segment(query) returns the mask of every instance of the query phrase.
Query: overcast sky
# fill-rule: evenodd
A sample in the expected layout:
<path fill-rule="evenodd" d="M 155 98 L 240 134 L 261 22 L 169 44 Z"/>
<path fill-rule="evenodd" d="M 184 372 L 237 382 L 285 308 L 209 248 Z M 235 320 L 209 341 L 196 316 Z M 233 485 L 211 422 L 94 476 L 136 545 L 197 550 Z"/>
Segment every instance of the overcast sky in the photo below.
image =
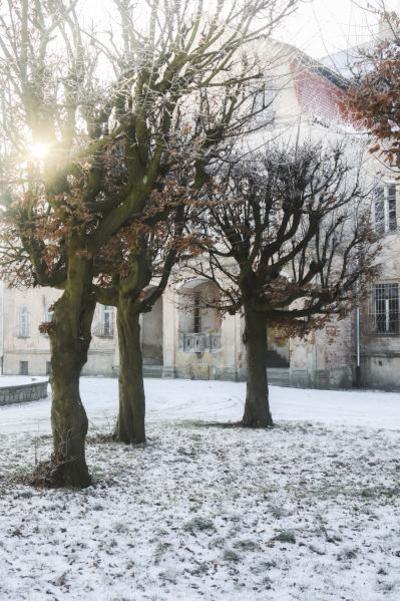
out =
<path fill-rule="evenodd" d="M 313 57 L 318 58 L 364 42 L 371 38 L 378 18 L 365 9 L 372 2 L 377 2 L 382 0 L 299 0 L 298 8 L 294 15 L 286 19 L 279 32 L 274 32 L 274 36 L 282 40 L 297 46 Z M 110 22 L 110 0 L 83 0 L 83 5 L 88 16 L 101 23 Z M 387 8 L 400 12 L 400 0 L 386 0 Z M 135 0 L 139 4 L 144 0 Z M 203 3 L 207 7 L 207 0 Z"/>
<path fill-rule="evenodd" d="M 279 37 L 283 40 L 296 45 L 315 58 L 367 41 L 373 33 L 373 27 L 377 22 L 376 16 L 360 7 L 368 6 L 368 0 L 303 0 L 300 5 L 295 15 L 287 20 Z M 400 12 L 400 0 L 386 0 L 387 8 Z"/>

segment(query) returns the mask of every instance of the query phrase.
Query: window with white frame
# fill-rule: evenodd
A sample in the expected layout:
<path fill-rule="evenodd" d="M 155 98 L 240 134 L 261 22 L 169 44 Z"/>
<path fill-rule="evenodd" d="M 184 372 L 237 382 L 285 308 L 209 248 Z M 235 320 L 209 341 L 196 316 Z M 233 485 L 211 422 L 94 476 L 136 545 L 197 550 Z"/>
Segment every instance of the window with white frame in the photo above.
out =
<path fill-rule="evenodd" d="M 114 338 L 114 307 L 106 305 L 97 305 L 96 310 L 95 317 L 92 328 L 92 333 L 96 336 L 103 338 Z"/>
<path fill-rule="evenodd" d="M 374 213 L 375 229 L 378 234 L 382 234 L 397 231 L 397 189 L 396 184 L 378 184 L 374 190 Z"/>
<path fill-rule="evenodd" d="M 114 307 L 110 307 L 109 305 L 100 305 L 100 308 L 98 309 L 97 316 L 96 324 L 94 328 L 93 332 L 96 336 L 100 336 L 102 338 L 112 338 L 114 335 Z"/>
<path fill-rule="evenodd" d="M 105 337 L 112 337 L 113 333 L 114 319 L 113 320 L 114 312 L 113 307 L 105 305 L 102 308 L 102 335 Z"/>
<path fill-rule="evenodd" d="M 374 316 L 374 333 L 379 334 L 394 335 L 399 334 L 399 283 L 379 283 L 374 286 L 373 294 Z"/>
<path fill-rule="evenodd" d="M 18 319 L 17 336 L 20 338 L 28 338 L 30 335 L 30 315 L 28 310 L 26 306 L 20 308 L 18 315 Z"/>
<path fill-rule="evenodd" d="M 52 310 L 51 306 L 47 306 L 45 309 L 44 320 L 46 322 L 52 322 L 53 318 L 54 311 Z"/>
<path fill-rule="evenodd" d="M 42 325 L 51 323 L 53 320 L 54 310 L 53 312 L 52 306 L 47 303 L 45 298 L 43 296 L 43 324 L 40 325 Z M 42 335 L 47 337 L 48 335 L 48 330 L 44 328 L 39 327 L 39 330 Z"/>

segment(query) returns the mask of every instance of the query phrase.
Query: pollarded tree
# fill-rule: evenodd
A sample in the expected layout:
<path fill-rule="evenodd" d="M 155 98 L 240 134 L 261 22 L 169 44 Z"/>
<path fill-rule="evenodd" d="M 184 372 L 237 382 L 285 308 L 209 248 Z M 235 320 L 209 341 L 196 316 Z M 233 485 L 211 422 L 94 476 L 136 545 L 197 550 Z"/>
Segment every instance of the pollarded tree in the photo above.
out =
<path fill-rule="evenodd" d="M 229 313 L 243 311 L 245 323 L 245 340 L 247 351 L 247 389 L 243 425 L 253 427 L 264 427 L 274 425 L 269 407 L 266 362 L 267 328 L 269 324 L 280 324 L 294 333 L 301 334 L 322 325 L 329 316 L 345 316 L 365 290 L 368 281 L 376 272 L 375 262 L 377 250 L 369 223 L 369 211 L 357 168 L 348 167 L 341 147 L 329 151 L 318 145 L 280 150 L 269 148 L 245 161 L 236 159 L 216 180 L 203 201 L 204 207 L 196 216 L 194 227 L 207 240 L 203 245 L 204 259 L 187 263 L 193 273 L 208 278 L 218 287 L 220 299 L 210 303 Z"/>
<path fill-rule="evenodd" d="M 189 155 L 196 166 L 196 180 L 201 182 L 204 168 L 226 139 L 252 129 L 250 115 L 261 111 L 250 101 L 267 66 L 251 58 L 251 45 L 267 34 L 295 5 L 295 0 L 216 0 L 205 8 L 203 1 L 153 0 L 136 7 L 127 0 L 114 0 L 117 27 L 106 37 L 84 31 L 75 0 L 56 0 L 50 3 L 7 0 L 0 16 L 0 68 L 2 108 L 3 198 L 7 208 L 3 216 L 6 230 L 3 272 L 6 279 L 25 278 L 25 282 L 59 288 L 63 293 L 54 306 L 54 316 L 49 331 L 52 357 L 52 425 L 54 450 L 44 481 L 57 485 L 84 486 L 91 482 L 84 454 L 88 420 L 79 395 L 79 375 L 86 360 L 91 337 L 90 330 L 96 299 L 95 279 L 99 273 L 96 259 L 114 236 L 134 219 L 141 217 L 160 181 L 182 159 L 182 135 L 189 143 L 183 145 L 185 162 Z M 111 79 L 106 89 L 98 83 L 103 73 Z M 30 146 L 36 160 L 26 152 Z"/>
<path fill-rule="evenodd" d="M 144 46 L 151 57 L 145 56 L 148 71 L 143 73 L 146 99 L 146 130 L 156 130 L 160 145 L 165 142 L 156 122 L 152 122 L 154 108 L 160 104 L 160 89 L 156 83 L 161 68 L 160 58 L 154 59 L 154 48 L 168 40 L 175 39 L 173 66 L 161 88 L 162 102 L 170 102 L 180 87 L 188 84 L 186 97 L 182 99 L 177 115 L 173 115 L 172 103 L 167 109 L 175 119 L 175 140 L 171 135 L 167 141 L 168 155 L 159 171 L 161 175 L 150 198 L 140 217 L 133 220 L 130 229 L 130 236 L 135 248 L 124 255 L 122 263 L 117 258 L 112 261 L 113 272 L 111 285 L 98 291 L 98 297 L 117 307 L 120 360 L 119 387 L 119 414 L 115 438 L 128 443 L 145 441 L 145 410 L 139 318 L 141 313 L 150 310 L 165 288 L 173 266 L 179 258 L 182 250 L 188 251 L 191 237 L 181 235 L 187 218 L 189 199 L 202 185 L 206 179 L 206 167 L 230 146 L 232 138 L 254 132 L 270 122 L 270 115 L 265 110 L 271 101 L 265 93 L 265 74 L 274 69 L 279 59 L 265 56 L 261 62 L 257 61 L 251 46 L 260 33 L 264 35 L 296 5 L 295 1 L 280 2 L 266 2 L 250 5 L 245 3 L 250 12 L 243 11 L 244 6 L 232 6 L 222 1 L 210 5 L 215 11 L 210 21 L 202 15 L 203 4 L 198 2 L 194 13 L 190 14 L 190 3 L 174 2 L 173 6 L 158 2 L 151 4 L 154 14 L 163 5 L 164 18 L 150 28 L 154 36 L 150 46 Z M 125 80 L 131 78 L 131 67 L 121 58 L 136 53 L 139 40 L 132 6 L 124 2 L 116 2 L 124 32 L 122 52 L 107 56 L 116 71 Z M 188 71 L 187 52 L 193 51 L 198 35 L 203 36 L 206 30 L 204 54 L 194 59 Z M 122 87 L 116 108 L 117 114 L 125 104 L 130 104 L 130 83 L 126 90 Z M 158 275 L 157 287 L 149 295 L 144 291 L 153 277 Z M 252 26 L 255 15 L 263 16 L 264 24 Z M 132 238 L 132 230 L 144 232 L 142 237 Z M 110 242 L 111 246 L 122 237 L 118 233 Z M 248 48 L 243 57 L 236 51 L 241 48 Z M 182 175 L 186 183 L 183 188 L 178 182 Z M 156 210 L 151 202 L 158 193 Z M 177 171 L 173 165 L 179 165 L 180 177 L 176 179 Z M 217 47 L 222 42 L 222 55 Z M 260 103 L 260 95 L 268 99 Z M 160 272 L 160 260 L 165 262 Z M 162 232 L 159 238 L 153 232 Z M 239 30 L 234 32 L 239 22 Z"/>
<path fill-rule="evenodd" d="M 142 443 L 146 442 L 145 425 L 145 398 L 143 378 L 143 364 L 140 331 L 140 315 L 151 311 L 154 305 L 164 292 L 173 268 L 184 254 L 196 252 L 192 242 L 192 236 L 184 233 L 184 227 L 187 222 L 191 204 L 190 191 L 178 185 L 174 179 L 168 182 L 164 181 L 160 191 L 152 194 L 152 201 L 141 219 L 134 219 L 113 237 L 97 259 L 99 271 L 96 287 L 96 298 L 104 304 L 116 306 L 117 310 L 117 325 L 120 362 L 119 367 L 119 406 L 118 417 L 114 436 L 116 440 L 127 443 Z M 168 215 L 168 220 L 159 219 L 166 211 Z"/>
<path fill-rule="evenodd" d="M 3 210 L 3 246 L 1 258 L 3 278 L 8 281 L 34 285 L 45 285 L 63 289 L 63 294 L 55 306 L 53 327 L 50 333 L 52 356 L 52 424 L 54 447 L 50 469 L 52 483 L 76 486 L 88 484 L 90 480 L 86 464 L 84 443 L 88 421 L 79 394 L 79 374 L 86 360 L 95 301 L 91 288 L 91 258 L 86 239 L 88 227 L 94 228 L 99 219 L 85 207 L 85 199 L 92 196 L 88 180 L 78 194 L 77 181 L 92 171 L 87 164 L 75 160 L 76 152 L 86 144 L 85 153 L 90 161 L 94 151 L 87 146 L 101 137 L 96 129 L 97 110 L 102 107 L 102 87 L 96 83 L 98 51 L 85 44 L 76 8 L 77 2 L 58 0 L 51 3 L 8 0 L 2 4 L 0 15 L 1 145 L 3 162 L 1 175 Z"/>

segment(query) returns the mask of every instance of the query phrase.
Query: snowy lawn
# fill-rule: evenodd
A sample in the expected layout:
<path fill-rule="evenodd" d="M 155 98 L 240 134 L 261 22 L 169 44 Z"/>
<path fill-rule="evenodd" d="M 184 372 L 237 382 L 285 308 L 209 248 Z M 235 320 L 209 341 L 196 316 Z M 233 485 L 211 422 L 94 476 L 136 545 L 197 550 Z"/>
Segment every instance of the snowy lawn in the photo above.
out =
<path fill-rule="evenodd" d="M 278 427 L 268 431 L 251 431 L 211 424 L 240 419 L 244 389 L 242 383 L 146 380 L 149 422 L 147 447 L 132 448 L 99 441 L 99 433 L 110 432 L 116 411 L 117 381 L 88 378 L 82 380 L 82 394 L 91 424 L 87 458 L 97 483 L 86 491 L 35 490 L 21 483 L 21 475 L 49 453 L 50 444 L 48 421 L 50 401 L 0 408 L 1 461 L 0 476 L 1 509 L 0 570 L 0 600 L 24 600 L 175 601 L 287 601 L 398 601 L 400 597 L 400 457 L 400 395 L 376 392 L 337 392 L 271 388 L 272 408 Z"/>

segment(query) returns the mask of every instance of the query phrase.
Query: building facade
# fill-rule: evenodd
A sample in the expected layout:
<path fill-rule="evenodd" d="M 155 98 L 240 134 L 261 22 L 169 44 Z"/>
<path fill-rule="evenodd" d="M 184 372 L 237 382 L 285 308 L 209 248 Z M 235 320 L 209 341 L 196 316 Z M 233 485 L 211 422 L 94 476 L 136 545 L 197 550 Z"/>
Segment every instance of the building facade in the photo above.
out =
<path fill-rule="evenodd" d="M 217 292 L 210 283 L 199 279 L 193 279 L 177 288 L 171 286 L 157 302 L 152 312 L 141 315 L 141 329 L 144 369 L 145 376 L 174 378 L 244 380 L 246 372 L 246 352 L 243 337 L 243 319 L 239 314 L 221 316 L 217 310 L 205 307 L 203 302 L 209 295 Z M 306 340 L 289 339 L 276 329 L 269 330 L 267 355 L 271 382 L 296 386 L 347 387 L 352 385 L 352 353 L 350 332 L 345 328 L 345 320 L 309 335 Z M 51 318 L 51 306 L 59 293 L 51 289 L 18 290 L 2 287 L 3 325 L 2 348 L 2 374 L 7 375 L 49 375 L 51 370 L 49 340 L 47 335 L 39 332 L 39 325 Z M 97 305 L 92 327 L 92 339 L 87 362 L 83 371 L 84 375 L 117 376 L 119 365 L 115 307 Z"/>
<path fill-rule="evenodd" d="M 376 227 L 383 240 L 383 268 L 380 280 L 372 285 L 369 300 L 361 307 L 359 320 L 352 315 L 340 321 L 333 320 L 321 330 L 313 332 L 304 339 L 289 339 L 276 328 L 268 331 L 267 361 L 270 382 L 284 385 L 326 388 L 348 388 L 355 384 L 360 363 L 361 383 L 366 386 L 395 389 L 400 387 L 400 326 L 399 311 L 400 275 L 397 258 L 400 247 L 400 195 L 397 183 L 379 175 L 382 181 L 371 200 Z M 209 282 L 193 278 L 182 285 L 169 287 L 150 313 L 142 314 L 141 332 L 145 376 L 243 380 L 246 372 L 246 352 L 243 340 L 243 320 L 240 315 L 221 315 L 214 309 L 206 308 L 202 300 L 217 293 Z M 336 140 L 344 135 L 342 128 L 346 85 L 342 75 L 287 45 L 273 43 L 266 51 L 281 57 L 276 63 L 273 100 L 269 109 L 274 118 L 273 130 L 258 133 L 255 142 L 260 146 L 260 135 L 266 139 L 279 130 L 283 138 L 316 141 Z M 51 307 L 60 292 L 50 289 L 15 290 L 2 286 L 1 291 L 1 362 L 3 374 L 45 375 L 51 372 L 49 341 L 48 336 L 39 332 L 39 324 L 51 320 Z M 92 341 L 83 375 L 117 376 L 119 364 L 115 308 L 97 305 L 92 328 Z M 375 168 L 372 164 L 370 170 L 373 175 Z"/>

